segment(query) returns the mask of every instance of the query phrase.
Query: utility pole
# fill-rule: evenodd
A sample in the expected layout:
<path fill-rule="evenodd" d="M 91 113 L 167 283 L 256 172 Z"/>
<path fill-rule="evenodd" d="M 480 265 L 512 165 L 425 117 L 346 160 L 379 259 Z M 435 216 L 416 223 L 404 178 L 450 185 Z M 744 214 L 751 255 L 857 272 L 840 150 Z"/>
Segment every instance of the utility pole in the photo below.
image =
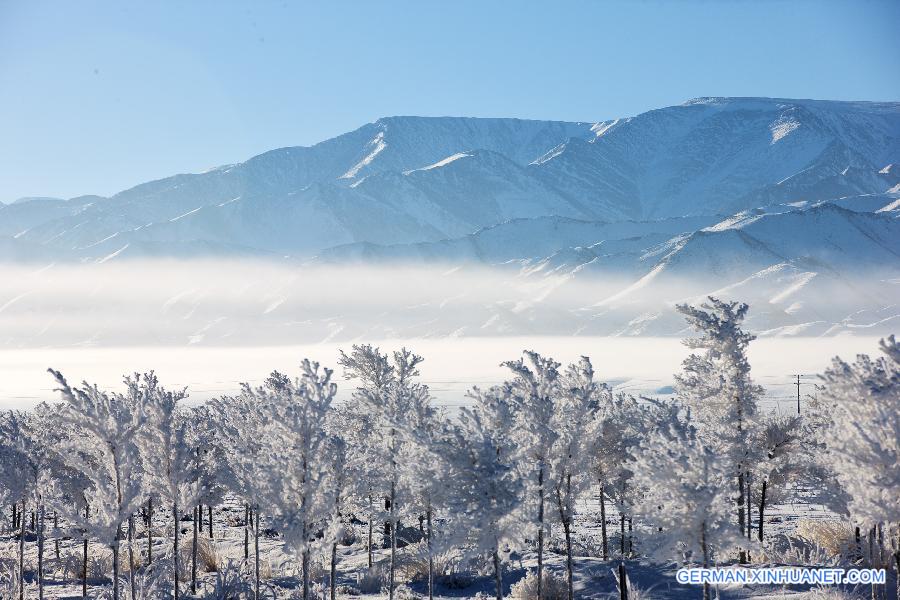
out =
<path fill-rule="evenodd" d="M 797 414 L 800 415 L 800 400 L 801 396 L 800 387 L 801 383 L 800 382 L 800 374 L 796 375 L 797 398 Z"/>

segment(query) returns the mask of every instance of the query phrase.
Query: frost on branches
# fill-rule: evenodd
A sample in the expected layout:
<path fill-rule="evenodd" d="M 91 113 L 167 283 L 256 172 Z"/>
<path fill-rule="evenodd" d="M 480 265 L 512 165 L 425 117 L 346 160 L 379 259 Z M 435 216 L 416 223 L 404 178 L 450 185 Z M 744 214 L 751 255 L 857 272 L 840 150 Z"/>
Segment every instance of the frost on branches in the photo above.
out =
<path fill-rule="evenodd" d="M 120 546 L 122 538 L 122 526 L 140 506 L 143 492 L 143 462 L 141 458 L 141 435 L 150 422 L 140 402 L 140 387 L 137 376 L 125 379 L 129 394 L 109 393 L 85 382 L 80 388 L 72 388 L 61 373 L 50 369 L 50 373 L 55 377 L 66 405 L 59 415 L 63 426 L 69 428 L 70 434 L 65 438 L 66 454 L 71 466 L 78 469 L 90 481 L 90 487 L 83 491 L 89 516 L 82 517 L 81 511 L 71 511 L 67 516 L 71 522 L 80 523 L 88 535 L 109 546 L 113 553 L 113 598 L 119 599 Z"/>
<path fill-rule="evenodd" d="M 801 416 L 760 410 L 763 389 L 752 380 L 746 352 L 753 336 L 742 329 L 748 306 L 710 298 L 698 306 L 679 306 L 696 335 L 685 342 L 693 350 L 676 379 L 676 398 L 664 401 L 615 393 L 598 378 L 587 356 L 567 366 L 532 350 L 502 365 L 510 374 L 502 384 L 469 391 L 470 404 L 455 414 L 435 404 L 428 387 L 418 379 L 422 358 L 411 351 L 384 352 L 372 345 L 357 345 L 339 358 L 344 376 L 356 386 L 347 402 L 337 402 L 333 371 L 304 359 L 295 378 L 274 371 L 258 388 L 244 383 L 237 394 L 186 407 L 187 390 L 166 391 L 152 372 L 125 378 L 123 392 L 109 392 L 87 383 L 75 388 L 53 370 L 63 402 L 0 415 L 0 499 L 12 505 L 11 555 L 0 578 L 20 593 L 28 579 L 26 565 L 36 542 L 38 598 L 44 591 L 45 516 L 49 510 L 63 518 L 49 535 L 84 550 L 81 573 L 87 574 L 89 542 L 102 543 L 113 551 L 111 589 L 89 590 L 112 598 L 179 597 L 182 520 L 194 510 L 190 597 L 266 597 L 281 586 L 295 598 L 338 597 L 338 568 L 356 569 L 359 580 L 390 597 L 406 597 L 405 578 L 430 599 L 441 594 L 442 577 L 472 563 L 471 572 L 488 577 L 499 600 L 517 559 L 534 560 L 525 580 L 538 595 L 575 597 L 575 583 L 589 581 L 579 538 L 586 537 L 584 500 L 600 500 L 598 557 L 709 566 L 772 558 L 780 550 L 764 536 L 764 524 L 776 522 L 780 538 L 792 520 L 767 514 L 774 503 L 782 512 L 789 502 L 824 502 L 856 524 L 856 551 L 838 557 L 858 565 L 900 569 L 895 529 L 900 515 L 900 348 L 893 337 L 883 341 L 881 358 L 858 357 L 851 365 L 837 358 L 824 375 L 818 398 Z M 224 503 L 243 503 L 244 518 L 225 518 L 243 539 L 244 560 L 223 568 L 214 585 L 197 570 L 199 509 Z M 289 571 L 267 579 L 259 571 L 279 549 L 288 555 Z M 146 552 L 134 557 L 135 516 L 145 514 Z M 615 507 L 620 533 L 618 548 L 609 549 L 607 507 Z M 550 537 L 564 548 L 565 560 L 546 554 Z M 26 537 L 25 510 L 34 514 L 33 538 Z M 129 567 L 120 581 L 121 550 L 128 550 Z M 382 564 L 374 563 L 376 531 L 382 546 Z M 566 583 L 546 567 L 565 565 Z M 265 543 L 260 557 L 260 531 L 282 543 Z M 164 560 L 152 561 L 161 546 Z"/>
<path fill-rule="evenodd" d="M 882 357 L 872 359 L 866 355 L 858 356 L 856 362 L 849 364 L 838 358 L 834 359 L 832 365 L 822 376 L 825 385 L 821 402 L 830 412 L 831 417 L 824 430 L 824 437 L 828 458 L 841 485 L 849 496 L 848 508 L 851 515 L 858 521 L 870 525 L 881 523 L 894 523 L 900 521 L 900 416 L 900 346 L 893 337 L 881 341 Z"/>
<path fill-rule="evenodd" d="M 698 434 L 707 446 L 723 459 L 725 467 L 731 474 L 738 528 L 745 532 L 747 518 L 746 483 L 748 474 L 757 458 L 749 442 L 758 426 L 757 399 L 763 395 L 763 389 L 752 381 L 746 351 L 749 344 L 756 337 L 740 329 L 749 308 L 747 304 L 723 301 L 710 297 L 698 307 L 683 305 L 676 307 L 699 336 L 685 339 L 684 343 L 690 348 L 703 352 L 691 354 L 683 363 L 683 374 L 675 376 L 678 399 L 691 409 L 691 415 L 697 422 Z"/>
<path fill-rule="evenodd" d="M 645 491 L 635 507 L 637 515 L 658 528 L 653 545 L 657 557 L 663 559 L 675 559 L 683 563 L 699 563 L 708 568 L 715 553 L 726 551 L 738 543 L 742 534 L 730 514 L 732 504 L 727 491 L 730 473 L 723 458 L 718 455 L 714 448 L 706 444 L 690 422 L 690 413 L 682 417 L 673 411 L 641 445 L 635 456 L 634 467 L 635 484 Z M 709 599 L 708 586 L 704 586 L 704 598 Z"/>

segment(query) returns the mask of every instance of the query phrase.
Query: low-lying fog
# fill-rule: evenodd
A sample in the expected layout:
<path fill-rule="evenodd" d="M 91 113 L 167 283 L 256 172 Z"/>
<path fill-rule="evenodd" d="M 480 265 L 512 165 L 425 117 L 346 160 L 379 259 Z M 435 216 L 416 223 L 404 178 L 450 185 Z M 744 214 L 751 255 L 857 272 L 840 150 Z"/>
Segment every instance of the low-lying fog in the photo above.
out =
<path fill-rule="evenodd" d="M 883 299 L 885 280 L 875 281 L 871 291 L 860 281 L 838 289 L 809 274 L 729 285 L 721 279 L 678 281 L 657 279 L 634 286 L 635 278 L 549 273 L 519 263 L 505 268 L 424 266 L 302 267 L 285 263 L 234 261 L 134 261 L 108 264 L 52 265 L 46 267 L 0 266 L 0 407 L 22 407 L 55 398 L 46 367 L 60 368 L 69 379 L 116 386 L 124 373 L 155 369 L 166 387 L 188 386 L 193 401 L 238 391 L 239 381 L 258 383 L 274 368 L 291 374 L 304 356 L 335 367 L 339 349 L 360 342 L 375 342 L 387 350 L 406 345 L 427 358 L 421 373 L 440 401 L 453 405 L 464 402 L 464 391 L 473 385 L 489 385 L 506 376 L 499 362 L 518 357 L 523 348 L 533 348 L 567 363 L 583 353 L 592 357 L 598 375 L 623 389 L 650 394 L 664 394 L 687 351 L 678 340 L 687 333 L 673 306 L 677 302 L 696 301 L 709 292 L 751 303 L 749 329 L 762 335 L 750 350 L 755 376 L 790 410 L 797 389 L 790 385 L 792 373 L 819 373 L 833 356 L 877 352 L 877 336 L 886 335 L 897 322 L 893 307 Z M 352 383 L 342 383 L 341 396 L 352 390 Z M 802 388 L 803 394 L 815 392 L 810 382 Z"/>

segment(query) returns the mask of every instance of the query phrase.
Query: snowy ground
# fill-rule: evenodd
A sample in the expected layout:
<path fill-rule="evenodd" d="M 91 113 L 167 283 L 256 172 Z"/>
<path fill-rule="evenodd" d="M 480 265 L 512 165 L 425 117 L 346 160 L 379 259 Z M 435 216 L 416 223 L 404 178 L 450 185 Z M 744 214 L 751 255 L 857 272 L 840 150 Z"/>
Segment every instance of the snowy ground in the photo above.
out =
<path fill-rule="evenodd" d="M 191 403 L 221 395 L 238 393 L 240 381 L 259 385 L 273 369 L 292 375 L 304 356 L 336 368 L 340 349 L 349 350 L 352 342 L 339 343 L 251 347 L 64 347 L 0 349 L 0 408 L 26 409 L 42 401 L 59 401 L 59 396 L 46 369 L 51 366 L 75 381 L 86 380 L 106 388 L 119 387 L 123 374 L 153 369 L 167 388 L 187 387 Z M 508 371 L 499 363 L 520 357 L 523 349 L 533 349 L 567 364 L 584 355 L 590 356 L 600 379 L 629 394 L 663 395 L 671 391 L 672 374 L 681 371 L 681 361 L 690 352 L 679 339 L 667 338 L 512 336 L 478 338 L 365 340 L 390 351 L 405 346 L 426 358 L 421 367 L 422 381 L 428 384 L 437 402 L 452 407 L 466 402 L 465 394 L 473 385 L 488 386 L 508 379 Z M 878 347 L 878 338 L 860 336 L 814 338 L 763 338 L 751 343 L 749 354 L 755 380 L 766 388 L 773 407 L 792 412 L 797 407 L 793 374 L 808 374 L 802 378 L 802 401 L 815 392 L 813 373 L 822 373 L 836 354 L 849 360 L 860 352 L 871 353 Z M 356 383 L 339 380 L 338 400 L 349 397 Z"/>
<path fill-rule="evenodd" d="M 600 559 L 599 504 L 596 497 L 580 505 L 574 545 L 579 556 L 575 560 L 576 598 L 608 598 L 615 595 L 617 589 L 613 570 L 622 559 L 619 552 L 618 517 L 613 509 L 608 507 L 609 549 L 613 559 L 607 562 Z M 190 571 L 186 570 L 181 588 L 185 598 L 218 598 L 213 594 L 218 571 L 230 561 L 240 565 L 244 557 L 244 509 L 238 502 L 231 500 L 214 509 L 213 540 L 209 540 L 207 519 L 201 538 L 197 595 L 190 594 Z M 289 599 L 296 593 L 300 582 L 295 558 L 285 553 L 277 534 L 267 530 L 263 521 L 260 548 L 263 598 Z M 80 572 L 82 547 L 80 542 L 63 540 L 59 545 L 60 558 L 56 559 L 56 544 L 52 538 L 46 544 L 46 578 L 45 597 L 49 600 L 81 598 Z M 339 596 L 359 596 L 375 599 L 386 596 L 366 585 L 367 558 L 365 546 L 366 528 L 362 524 L 355 529 L 357 542 L 338 549 Z M 700 598 L 700 588 L 678 584 L 675 580 L 675 568 L 626 559 L 625 564 L 633 586 L 655 598 Z M 488 564 L 476 561 L 467 567 L 481 570 L 482 574 L 464 573 L 438 579 L 437 595 L 442 598 L 470 598 L 493 595 L 493 583 Z M 791 532 L 800 520 L 836 519 L 821 506 L 802 504 L 774 506 L 768 520 L 769 537 Z M 399 598 L 426 595 L 420 547 L 413 545 L 400 550 Z M 722 598 L 805 598 L 807 589 L 759 586 L 723 588 L 716 591 Z M 508 555 L 504 573 L 505 593 L 510 594 L 512 585 L 536 566 L 536 554 L 529 553 Z M 89 581 L 89 595 L 94 599 L 108 581 L 102 577 L 110 568 L 109 550 L 91 543 L 92 568 L 103 572 Z M 170 523 L 159 520 L 154 526 L 153 554 L 157 559 L 171 553 L 171 542 Z M 553 536 L 545 563 L 550 571 L 560 577 L 564 576 L 565 561 L 560 540 Z M 9 572 L 15 557 L 16 541 L 6 530 L 0 539 L 4 571 Z M 146 562 L 147 542 L 145 527 L 138 525 L 134 549 L 138 563 Z M 316 582 L 314 588 L 320 599 L 326 592 L 327 570 L 323 564 L 312 567 Z M 27 578 L 33 581 L 36 550 L 33 537 L 26 537 Z M 183 550 L 190 551 L 193 528 L 192 521 L 185 520 L 181 522 Z M 377 527 L 375 562 L 387 562 L 389 551 L 380 547 Z M 638 528 L 634 534 L 634 552 L 641 553 L 641 532 Z M 36 587 L 31 586 L 26 597 L 37 597 Z M 446 557 L 441 556 L 436 563 L 446 564 Z M 251 535 L 249 551 L 252 560 L 253 544 Z M 127 566 L 127 553 L 123 551 L 123 563 Z"/>

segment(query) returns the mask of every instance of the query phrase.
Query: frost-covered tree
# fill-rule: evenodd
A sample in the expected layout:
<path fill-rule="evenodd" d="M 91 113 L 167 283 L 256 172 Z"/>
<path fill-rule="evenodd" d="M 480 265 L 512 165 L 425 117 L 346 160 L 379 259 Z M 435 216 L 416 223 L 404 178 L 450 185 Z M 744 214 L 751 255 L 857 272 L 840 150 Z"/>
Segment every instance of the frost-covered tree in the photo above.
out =
<path fill-rule="evenodd" d="M 330 510 L 330 514 L 325 517 L 326 525 L 324 529 L 323 540 L 330 549 L 329 565 L 330 569 L 329 586 L 330 600 L 336 600 L 337 576 L 337 546 L 344 534 L 346 509 L 350 505 L 349 497 L 353 489 L 348 478 L 346 444 L 342 438 L 334 433 L 330 433 L 324 451 L 326 461 L 325 472 L 320 485 L 326 511 Z"/>
<path fill-rule="evenodd" d="M 559 394 L 560 363 L 532 351 L 524 351 L 524 358 L 503 363 L 516 376 L 508 384 L 516 409 L 516 425 L 517 442 L 523 450 L 528 469 L 531 474 L 529 484 L 533 489 L 529 494 L 536 506 L 536 517 L 538 553 L 537 580 L 537 595 L 542 598 L 543 578 L 543 560 L 546 523 L 545 507 L 548 499 L 547 477 L 551 464 L 554 445 L 559 437 L 554 425 L 555 399 Z"/>
<path fill-rule="evenodd" d="M 654 526 L 657 531 L 653 546 L 655 555 L 661 558 L 686 563 L 699 563 L 704 567 L 708 567 L 715 551 L 726 550 L 740 541 L 742 533 L 730 516 L 731 501 L 728 495 L 730 473 L 715 449 L 707 444 L 690 422 L 689 411 L 687 418 L 680 418 L 673 410 L 644 441 L 636 452 L 633 469 L 635 481 L 645 492 L 635 506 L 635 513 L 645 522 Z M 704 600 L 709 600 L 709 589 L 706 583 L 703 590 Z"/>
<path fill-rule="evenodd" d="M 683 340 L 686 346 L 703 353 L 693 353 L 683 361 L 683 373 L 675 378 L 678 398 L 689 407 L 696 420 L 698 431 L 705 444 L 712 448 L 723 458 L 735 484 L 735 503 L 739 529 L 745 530 L 746 474 L 754 458 L 753 451 L 749 443 L 758 416 L 757 401 L 764 391 L 750 378 L 750 366 L 746 353 L 749 344 L 756 337 L 742 330 L 741 325 L 749 309 L 747 304 L 726 302 L 710 297 L 699 306 L 679 305 L 676 309 L 684 315 L 689 325 L 701 335 Z"/>
<path fill-rule="evenodd" d="M 45 470 L 40 460 L 31 455 L 34 443 L 39 441 L 32 438 L 27 414 L 19 411 L 9 411 L 0 417 L 0 482 L 7 498 L 12 500 L 14 508 L 19 503 L 19 513 L 20 525 L 16 574 L 14 579 L 18 580 L 17 589 L 20 600 L 24 593 L 24 572 L 25 512 L 28 500 L 33 500 L 38 483 L 45 474 Z M 13 521 L 13 529 L 17 525 Z"/>
<path fill-rule="evenodd" d="M 173 522 L 173 587 L 175 598 L 179 598 L 180 590 L 178 576 L 181 558 L 179 548 L 180 521 L 182 512 L 189 507 L 196 506 L 209 484 L 209 478 L 204 476 L 204 465 L 203 456 L 199 451 L 200 446 L 197 415 L 183 409 L 180 404 L 187 395 L 186 390 L 170 391 L 159 386 L 156 378 L 152 375 L 146 379 L 147 389 L 146 408 L 149 420 L 144 448 L 153 489 L 159 497 L 171 507 Z"/>
<path fill-rule="evenodd" d="M 761 418 L 750 445 L 758 450 L 760 456 L 747 471 L 752 480 L 747 482 L 748 494 L 746 531 L 751 538 L 751 516 L 750 507 L 754 502 L 758 508 L 757 540 L 761 543 L 764 539 L 765 509 L 772 504 L 787 501 L 795 483 L 802 480 L 810 464 L 809 456 L 803 451 L 802 445 L 804 434 L 803 422 L 800 416 L 771 414 Z"/>
<path fill-rule="evenodd" d="M 623 394 L 613 395 L 607 391 L 601 403 L 599 413 L 592 427 L 590 438 L 590 454 L 594 476 L 599 485 L 601 516 L 601 537 L 603 560 L 609 558 L 606 505 L 607 497 L 613 502 L 619 514 L 622 533 L 620 541 L 620 553 L 625 555 L 625 539 L 624 530 L 626 515 L 630 514 L 636 493 L 632 481 L 633 473 L 630 460 L 632 452 L 640 443 L 645 431 L 645 410 L 634 397 Z"/>
<path fill-rule="evenodd" d="M 424 525 L 424 533 L 428 564 L 428 598 L 433 598 L 434 587 L 435 513 L 440 510 L 449 508 L 447 500 L 452 485 L 446 447 L 449 442 L 449 424 L 442 412 L 433 406 L 429 394 L 418 394 L 413 396 L 400 431 L 404 438 L 399 461 L 403 470 L 401 474 L 404 489 L 408 490 L 408 512 L 419 515 L 420 525 Z"/>
<path fill-rule="evenodd" d="M 373 482 L 373 492 L 385 499 L 390 543 L 389 598 L 393 600 L 395 588 L 396 566 L 397 532 L 401 515 L 401 508 L 411 496 L 404 477 L 403 450 L 409 439 L 402 433 L 409 428 L 408 421 L 416 406 L 429 402 L 429 387 L 414 381 L 423 358 L 404 348 L 394 353 L 392 362 L 376 348 L 369 346 L 354 346 L 350 356 L 342 352 L 340 363 L 345 369 L 345 377 L 359 379 L 362 383 L 353 396 L 357 413 L 366 415 L 371 421 L 371 441 L 364 441 L 370 445 L 366 452 L 374 467 L 382 476 L 381 481 Z"/>
<path fill-rule="evenodd" d="M 47 534 L 47 514 L 62 503 L 75 504 L 82 491 L 88 484 L 78 472 L 66 466 L 63 460 L 63 443 L 66 433 L 59 423 L 59 406 L 41 403 L 29 411 L 12 411 L 0 415 L 0 487 L 10 494 L 10 498 L 21 505 L 20 515 L 24 514 L 25 506 L 31 506 L 35 516 L 34 530 L 37 538 L 37 586 L 39 599 L 44 597 L 44 550 Z M 20 517 L 19 564 L 18 575 L 20 580 L 19 591 L 23 591 L 22 579 L 23 571 L 21 558 L 24 550 L 24 518 Z"/>
<path fill-rule="evenodd" d="M 373 519 L 382 512 L 375 507 L 377 489 L 375 483 L 383 480 L 382 467 L 374 462 L 371 444 L 374 439 L 374 419 L 359 403 L 352 399 L 348 402 L 338 404 L 332 412 L 329 429 L 333 435 L 338 435 L 345 442 L 344 453 L 345 490 L 342 496 L 342 503 L 351 514 L 363 516 L 367 523 L 368 532 L 366 546 L 368 565 L 370 569 L 373 564 Z"/>
<path fill-rule="evenodd" d="M 74 511 L 67 516 L 72 523 L 81 521 L 94 537 L 110 547 L 113 553 L 113 598 L 119 600 L 120 547 L 122 538 L 122 526 L 141 504 L 143 492 L 142 479 L 143 467 L 139 439 L 148 423 L 146 412 L 128 395 L 104 392 L 96 386 L 85 383 L 79 388 L 71 387 L 61 373 L 48 369 L 56 380 L 65 404 L 59 415 L 63 426 L 68 428 L 66 459 L 90 480 L 91 486 L 86 492 L 90 515 L 90 519 L 83 519 L 80 512 Z M 126 378 L 126 385 L 130 386 L 131 380 Z"/>
<path fill-rule="evenodd" d="M 825 387 L 821 394 L 823 405 L 832 417 L 823 431 L 826 457 L 839 483 L 848 496 L 847 506 L 852 519 L 871 528 L 880 524 L 900 522 L 900 416 L 900 347 L 893 335 L 879 343 L 884 356 L 874 359 L 866 355 L 859 355 L 854 363 L 850 364 L 838 358 L 834 358 L 832 365 L 822 376 Z M 895 566 L 900 577 L 900 548 L 894 554 Z"/>
<path fill-rule="evenodd" d="M 548 466 L 548 474 L 558 518 L 563 529 L 566 545 L 566 560 L 569 600 L 574 598 L 573 575 L 572 527 L 574 522 L 576 500 L 588 489 L 591 483 L 591 456 L 593 430 L 599 416 L 600 399 L 608 393 L 606 386 L 595 381 L 593 368 L 588 357 L 582 357 L 579 361 L 569 366 L 562 375 L 554 412 L 554 427 L 557 437 L 551 449 L 552 454 Z"/>
<path fill-rule="evenodd" d="M 213 399 L 209 403 L 215 429 L 228 466 L 227 472 L 222 474 L 226 488 L 244 500 L 247 505 L 248 522 L 244 524 L 252 529 L 254 538 L 254 598 L 258 599 L 260 595 L 259 522 L 259 512 L 265 501 L 265 486 L 270 475 L 266 424 L 264 420 L 263 403 L 266 397 L 266 393 L 258 393 L 247 384 L 241 384 L 242 394 Z M 266 386 L 272 386 L 273 381 L 269 379 Z"/>
<path fill-rule="evenodd" d="M 59 425 L 59 407 L 41 403 L 27 413 L 20 413 L 20 424 L 14 440 L 27 468 L 25 472 L 29 498 L 28 502 L 35 508 L 38 563 L 38 595 L 40 600 L 44 598 L 44 550 L 46 538 L 46 521 L 47 505 L 55 504 L 61 488 L 75 476 L 64 464 L 59 453 L 60 445 L 63 439 L 63 430 Z"/>
<path fill-rule="evenodd" d="M 383 487 L 381 483 L 387 479 L 388 466 L 382 463 L 378 446 L 382 433 L 380 425 L 380 411 L 371 411 L 370 398 L 380 398 L 387 390 L 388 385 L 394 378 L 394 368 L 390 363 L 389 357 L 376 347 L 367 344 L 353 346 L 349 355 L 341 349 L 339 363 L 344 368 L 344 378 L 358 381 L 358 386 L 351 398 L 338 409 L 338 416 L 347 441 L 347 467 L 355 476 L 355 480 L 364 487 L 357 491 L 363 498 L 367 515 L 368 534 L 367 539 L 367 555 L 369 568 L 373 567 L 373 520 L 383 512 L 377 507 Z"/>
<path fill-rule="evenodd" d="M 474 401 L 471 409 L 463 409 L 453 438 L 445 453 L 451 466 L 450 476 L 453 482 L 449 489 L 449 500 L 457 507 L 460 524 L 458 531 L 478 552 L 489 552 L 494 564 L 496 600 L 503 600 L 501 551 L 506 545 L 514 548 L 521 546 L 528 521 L 523 510 L 526 488 L 519 467 L 518 449 L 514 437 L 516 425 L 508 386 L 497 386 L 485 391 L 474 389 L 470 394 Z"/>
<path fill-rule="evenodd" d="M 900 408 L 900 346 L 892 335 L 886 340 L 882 340 L 881 346 L 884 356 L 873 360 L 866 355 L 859 355 L 855 363 L 849 364 L 837 358 L 822 377 L 824 381 L 823 400 L 832 410 L 833 418 L 825 433 L 829 459 L 833 464 L 841 483 L 850 495 L 849 507 L 851 514 L 870 523 L 900 521 Z"/>
<path fill-rule="evenodd" d="M 259 482 L 262 497 L 271 509 L 275 525 L 283 534 L 286 546 L 296 554 L 302 566 L 303 588 L 303 599 L 308 600 L 310 588 L 310 559 L 317 531 L 334 515 L 335 501 L 340 499 L 334 494 L 333 481 L 328 480 L 334 466 L 326 452 L 333 447 L 326 429 L 331 407 L 337 388 L 331 380 L 332 372 L 329 368 L 320 370 L 318 363 L 305 360 L 301 363 L 301 377 L 293 381 L 283 381 L 278 385 L 257 388 L 253 393 L 260 396 L 259 406 L 266 429 L 266 477 Z"/>

